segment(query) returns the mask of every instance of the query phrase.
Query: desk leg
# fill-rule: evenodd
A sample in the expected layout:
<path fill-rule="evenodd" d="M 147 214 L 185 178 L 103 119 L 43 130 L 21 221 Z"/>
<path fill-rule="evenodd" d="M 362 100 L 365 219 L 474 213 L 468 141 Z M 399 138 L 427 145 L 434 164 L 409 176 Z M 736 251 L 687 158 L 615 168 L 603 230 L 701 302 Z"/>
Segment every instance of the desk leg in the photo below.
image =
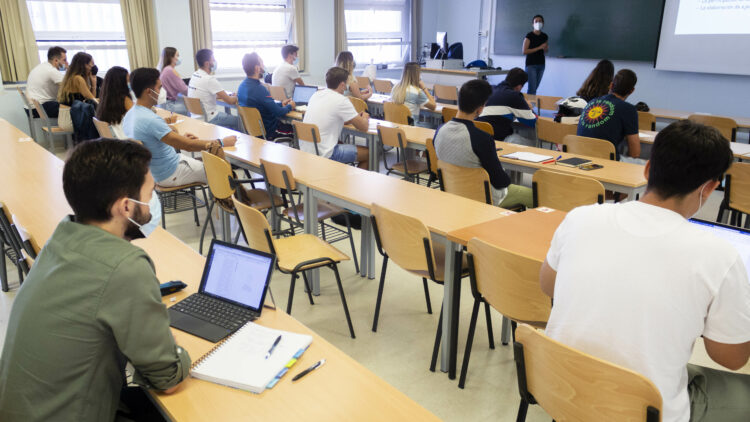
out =
<path fill-rule="evenodd" d="M 379 154 L 378 142 L 379 142 L 377 134 L 368 134 L 366 139 L 369 151 L 369 170 L 372 171 L 379 172 L 379 165 L 378 152 Z"/>
<path fill-rule="evenodd" d="M 369 217 L 362 216 L 361 235 L 360 258 L 360 275 L 365 278 L 368 274 L 368 268 L 372 265 L 369 254 L 370 244 L 369 240 L 370 236 L 371 228 L 371 223 Z"/>
<path fill-rule="evenodd" d="M 361 268 L 362 275 L 366 276 L 370 279 L 375 279 L 375 252 L 376 248 L 375 246 L 373 229 L 370 218 L 363 216 L 362 233 L 362 245 L 360 254 L 367 263 L 366 270 Z"/>
<path fill-rule="evenodd" d="M 221 219 L 222 225 L 222 240 L 226 242 L 232 242 L 231 227 L 231 220 L 228 214 L 225 210 L 220 208 Z"/>
<path fill-rule="evenodd" d="M 503 316 L 502 318 L 501 327 L 501 341 L 503 345 L 507 345 L 509 343 L 510 333 L 510 324 L 511 322 L 507 317 Z"/>
<path fill-rule="evenodd" d="M 305 233 L 317 236 L 318 232 L 317 211 L 317 200 L 309 187 L 305 186 L 303 189 L 304 200 L 304 227 Z M 313 294 L 317 296 L 320 295 L 320 290 L 319 269 L 314 269 L 312 270 L 308 270 L 308 279 L 312 283 Z"/>
<path fill-rule="evenodd" d="M 457 344 L 458 330 L 458 316 L 460 301 L 460 289 L 461 281 L 460 272 L 461 246 L 449 241 L 445 239 L 446 244 L 445 257 L 445 269 L 444 292 L 443 309 L 444 313 L 443 318 L 443 331 L 441 361 L 441 371 L 448 372 L 450 379 L 455 379 L 456 373 Z"/>

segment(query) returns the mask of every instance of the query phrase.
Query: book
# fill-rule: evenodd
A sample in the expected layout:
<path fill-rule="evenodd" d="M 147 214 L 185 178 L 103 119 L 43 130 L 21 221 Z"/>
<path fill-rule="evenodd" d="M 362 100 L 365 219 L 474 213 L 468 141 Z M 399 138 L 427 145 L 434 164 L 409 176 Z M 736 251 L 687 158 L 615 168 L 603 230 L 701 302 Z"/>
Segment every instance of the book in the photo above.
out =
<path fill-rule="evenodd" d="M 533 162 L 537 163 L 549 160 L 555 158 L 551 156 L 521 151 L 516 152 L 507 154 L 501 156 L 501 157 L 520 160 L 523 161 Z"/>
<path fill-rule="evenodd" d="M 273 329 L 249 322 L 194 363 L 191 369 L 191 375 L 195 378 L 259 394 L 267 388 L 272 388 L 312 343 L 312 336 L 294 333 Z M 264 358 L 279 334 L 282 338 L 268 359 Z"/>
<path fill-rule="evenodd" d="M 581 158 L 573 157 L 557 161 L 556 164 L 559 165 L 571 167 L 577 167 L 583 164 L 586 164 L 591 162 L 591 160 Z"/>

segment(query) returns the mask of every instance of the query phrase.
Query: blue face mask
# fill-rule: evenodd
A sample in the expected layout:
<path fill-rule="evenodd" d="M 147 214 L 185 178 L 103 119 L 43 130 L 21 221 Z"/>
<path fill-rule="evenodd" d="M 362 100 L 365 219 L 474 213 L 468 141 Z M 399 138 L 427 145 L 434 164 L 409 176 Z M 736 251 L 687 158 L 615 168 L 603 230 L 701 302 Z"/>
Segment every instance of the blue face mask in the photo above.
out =
<path fill-rule="evenodd" d="M 129 83 L 127 84 L 128 90 L 128 91 L 132 91 L 131 83 Z"/>
<path fill-rule="evenodd" d="M 210 69 L 212 73 L 216 71 L 217 69 L 217 63 L 215 60 Z"/>
<path fill-rule="evenodd" d="M 299 60 L 298 56 L 297 58 L 296 56 L 293 62 L 294 65 L 297 66 L 298 66 Z"/>
<path fill-rule="evenodd" d="M 150 202 L 146 203 L 128 197 L 129 200 L 139 204 L 148 206 L 151 216 L 150 220 L 145 223 L 139 223 L 131 218 L 128 218 L 129 221 L 138 227 L 142 235 L 146 237 L 153 233 L 156 228 L 160 223 L 161 219 L 161 205 L 157 194 L 153 192 Z"/>
<path fill-rule="evenodd" d="M 182 62 L 180 58 L 177 58 L 175 65 L 175 66 L 179 66 Z"/>

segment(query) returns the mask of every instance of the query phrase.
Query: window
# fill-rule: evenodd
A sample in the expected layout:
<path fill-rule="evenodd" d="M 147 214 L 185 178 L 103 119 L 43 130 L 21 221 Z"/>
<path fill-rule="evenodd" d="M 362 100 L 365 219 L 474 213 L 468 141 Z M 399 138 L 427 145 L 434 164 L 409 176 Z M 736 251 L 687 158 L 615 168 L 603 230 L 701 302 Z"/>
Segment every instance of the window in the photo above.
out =
<path fill-rule="evenodd" d="M 293 0 L 210 0 L 210 10 L 214 55 L 219 67 L 219 73 L 236 72 L 242 70 L 242 58 L 246 53 L 256 52 L 260 55 L 268 71 L 282 62 L 281 47 L 289 43 L 292 38 Z"/>
<path fill-rule="evenodd" d="M 129 63 L 121 9 L 119 0 L 75 0 L 71 1 L 27 0 L 30 17 L 39 50 L 40 62 L 47 61 L 47 51 L 50 47 L 58 45 L 66 49 L 69 63 L 75 53 L 82 51 L 92 55 L 99 70 L 98 75 L 102 77 L 110 67 L 117 66 L 129 68 Z"/>
<path fill-rule="evenodd" d="M 408 60 L 410 55 L 410 31 L 411 23 L 410 10 L 411 0 L 345 0 L 345 18 L 347 35 L 347 47 L 353 54 L 358 63 L 363 65 L 372 62 L 377 63 L 402 64 Z"/>

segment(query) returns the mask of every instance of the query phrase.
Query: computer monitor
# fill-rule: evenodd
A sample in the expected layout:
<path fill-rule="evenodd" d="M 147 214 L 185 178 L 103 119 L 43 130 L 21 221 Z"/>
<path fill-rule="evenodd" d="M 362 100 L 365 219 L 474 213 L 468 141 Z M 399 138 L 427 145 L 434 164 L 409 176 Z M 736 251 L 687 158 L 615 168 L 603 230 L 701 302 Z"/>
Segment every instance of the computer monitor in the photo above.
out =
<path fill-rule="evenodd" d="M 448 46 L 447 36 L 447 32 L 437 32 L 436 38 L 436 42 L 444 52 L 447 52 Z"/>
<path fill-rule="evenodd" d="M 750 230 L 740 228 L 703 220 L 697 219 L 690 219 L 689 221 L 701 228 L 712 233 L 717 236 L 726 240 L 735 247 L 741 258 L 742 259 L 746 269 L 750 270 Z"/>
<path fill-rule="evenodd" d="M 318 90 L 317 86 L 310 86 L 296 85 L 293 92 L 292 99 L 296 105 L 304 105 L 308 104 L 309 100 Z"/>

